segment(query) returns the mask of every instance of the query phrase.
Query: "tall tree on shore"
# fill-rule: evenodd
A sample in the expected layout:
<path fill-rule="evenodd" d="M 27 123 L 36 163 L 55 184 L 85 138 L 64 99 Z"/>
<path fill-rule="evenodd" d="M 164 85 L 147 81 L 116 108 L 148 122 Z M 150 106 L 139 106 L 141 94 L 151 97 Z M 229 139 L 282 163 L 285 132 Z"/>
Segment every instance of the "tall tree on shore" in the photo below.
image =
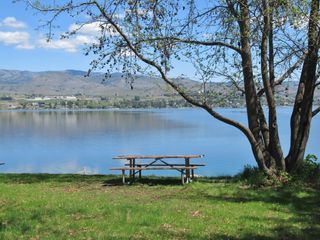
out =
<path fill-rule="evenodd" d="M 100 29 L 97 38 L 86 50 L 86 54 L 93 54 L 97 57 L 91 63 L 91 68 L 88 72 L 98 69 L 105 69 L 107 73 L 115 69 L 119 70 L 130 76 L 135 73 L 148 71 L 159 76 L 188 102 L 207 111 L 213 117 L 240 130 L 250 142 L 253 154 L 260 169 L 270 175 L 276 174 L 279 170 L 291 172 L 299 168 L 303 160 L 308 139 L 312 118 L 319 113 L 320 107 L 313 107 L 314 93 L 320 84 L 318 80 L 319 20 L 319 0 L 251 0 L 220 0 L 206 1 L 184 0 L 82 0 L 46 1 L 21 0 L 34 9 L 48 17 L 47 25 L 49 29 L 48 40 L 52 37 L 52 29 L 57 18 L 63 14 L 69 14 L 76 22 L 61 37 L 71 38 L 90 25 Z M 209 81 L 224 80 L 231 82 L 238 93 L 245 96 L 248 124 L 244 125 L 217 112 L 209 101 L 213 96 Z M 285 157 L 280 141 L 276 105 L 277 86 L 291 78 L 299 78 L 291 119 L 291 131 L 290 150 Z M 169 77 L 171 72 L 178 60 L 193 65 L 202 81 L 201 89 L 186 90 L 183 86 Z M 267 106 L 267 112 L 263 106 L 263 101 Z"/>

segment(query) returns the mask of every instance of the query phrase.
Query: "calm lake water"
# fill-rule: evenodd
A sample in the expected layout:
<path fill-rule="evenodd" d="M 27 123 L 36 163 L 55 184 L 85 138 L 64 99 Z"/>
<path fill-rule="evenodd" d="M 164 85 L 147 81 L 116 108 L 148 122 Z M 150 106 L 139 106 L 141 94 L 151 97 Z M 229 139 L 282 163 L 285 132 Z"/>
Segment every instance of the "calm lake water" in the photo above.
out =
<path fill-rule="evenodd" d="M 131 154 L 206 154 L 203 159 L 193 162 L 205 163 L 206 167 L 197 170 L 198 174 L 207 176 L 230 175 L 238 173 L 246 164 L 255 165 L 248 141 L 241 132 L 214 119 L 201 109 L 159 109 L 155 110 L 123 110 L 87 111 L 0 111 L 0 162 L 7 163 L 0 167 L 0 172 L 31 173 L 99 173 L 108 174 L 112 172 L 108 168 L 124 165 L 122 161 L 112 159 L 113 156 Z M 316 116 L 313 121 L 307 152 L 320 156 L 320 117 Z M 288 151 L 290 108 L 280 108 L 278 118 L 281 131 L 281 140 L 285 150 Z M 246 112 L 242 109 L 221 109 L 218 111 L 241 122 L 246 123 Z M 178 173 L 170 171 L 153 172 L 149 174 L 178 175 Z"/>

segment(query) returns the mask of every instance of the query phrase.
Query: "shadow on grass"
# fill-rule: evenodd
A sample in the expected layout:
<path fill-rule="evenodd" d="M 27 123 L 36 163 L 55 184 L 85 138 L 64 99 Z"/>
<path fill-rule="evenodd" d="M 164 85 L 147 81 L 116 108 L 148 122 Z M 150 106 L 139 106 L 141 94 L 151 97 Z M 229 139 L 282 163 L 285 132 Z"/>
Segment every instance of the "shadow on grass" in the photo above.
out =
<path fill-rule="evenodd" d="M 86 184 L 93 183 L 100 183 L 105 186 L 118 186 L 123 185 L 121 176 L 117 175 L 92 175 L 70 174 L 0 174 L 0 183 L 28 184 L 46 182 L 69 183 L 82 183 Z M 172 177 L 150 176 L 146 176 L 136 180 L 134 183 L 125 185 L 132 185 L 143 184 L 151 186 L 156 185 L 181 185 L 181 179 L 176 177 Z M 203 181 L 209 182 L 213 182 L 209 178 Z M 127 177 L 125 181 L 130 181 Z"/>
<path fill-rule="evenodd" d="M 127 176 L 126 180 L 126 184 L 124 185 L 135 185 L 140 184 L 152 186 L 157 185 L 170 186 L 179 185 L 177 186 L 182 185 L 181 178 L 177 177 L 167 176 L 160 176 L 148 175 L 150 176 L 145 176 L 140 179 L 136 178 L 133 184 Z M 234 182 L 233 178 L 228 176 L 222 177 L 205 177 L 197 178 L 193 181 L 195 182 L 210 183 L 217 183 L 221 182 L 225 183 Z M 104 180 L 104 185 L 109 186 L 116 186 L 123 185 L 121 176 L 115 176 L 112 178 L 109 177 L 105 182 Z"/>
<path fill-rule="evenodd" d="M 318 232 L 315 232 L 309 229 L 304 229 L 300 230 L 298 234 L 296 233 L 296 229 L 290 228 L 288 228 L 285 226 L 282 227 L 278 227 L 274 229 L 275 233 L 273 236 L 267 236 L 262 234 L 250 233 L 241 234 L 241 236 L 236 237 L 228 235 L 229 234 L 214 234 L 210 236 L 201 237 L 195 236 L 191 234 L 183 234 L 180 238 L 176 236 L 175 237 L 173 233 L 169 238 L 174 239 L 189 239 L 206 240 L 210 239 L 219 240 L 270 240 L 319 240 L 319 237 Z"/>
<path fill-rule="evenodd" d="M 286 213 L 289 211 L 293 215 L 285 221 L 283 219 L 275 217 L 269 217 L 257 215 L 256 217 L 248 216 L 244 217 L 243 221 L 260 222 L 264 222 L 267 224 L 271 222 L 277 223 L 277 227 L 273 228 L 274 236 L 278 239 L 286 239 L 290 240 L 301 239 L 320 239 L 320 192 L 315 189 L 309 188 L 304 189 L 300 187 L 299 188 L 291 186 L 291 187 L 260 189 L 240 189 L 236 192 L 226 196 L 222 194 L 218 196 L 213 196 L 209 194 L 202 196 L 214 202 L 219 201 L 223 201 L 241 203 L 251 202 L 272 204 L 271 210 Z M 261 235 L 256 237 L 252 234 L 240 239 L 275 239 L 275 238 Z M 224 239 L 224 236 L 214 236 L 218 239 Z M 225 236 L 225 238 L 234 239 L 226 236 Z"/>
<path fill-rule="evenodd" d="M 20 174 L 0 174 L 0 183 L 30 184 L 35 183 L 45 182 L 72 183 L 101 183 L 105 186 L 118 186 L 123 185 L 121 176 L 117 175 L 92 175 L 70 174 L 31 174 L 24 173 Z M 140 179 L 136 178 L 136 180 L 133 184 L 134 185 L 139 184 L 143 184 L 151 186 L 156 185 L 181 185 L 181 180 L 179 177 L 163 176 L 155 176 L 151 175 L 149 176 L 145 176 Z M 203 183 L 232 182 L 234 181 L 232 177 L 226 177 L 203 177 L 195 179 L 194 181 L 203 182 Z M 127 177 L 126 179 L 127 183 L 129 180 Z M 132 185 L 130 183 L 125 185 Z"/>
<path fill-rule="evenodd" d="M 133 183 L 128 181 L 130 180 L 127 177 L 126 182 L 127 182 L 125 185 L 145 185 L 152 186 L 161 185 L 166 186 L 181 185 L 181 180 L 180 178 L 172 177 L 161 177 L 147 176 L 149 177 L 144 177 L 140 179 L 135 179 L 135 181 Z M 104 181 L 104 185 L 107 186 L 115 186 L 124 185 L 122 182 L 122 179 L 118 177 L 113 177 L 115 178 L 111 178 Z"/>

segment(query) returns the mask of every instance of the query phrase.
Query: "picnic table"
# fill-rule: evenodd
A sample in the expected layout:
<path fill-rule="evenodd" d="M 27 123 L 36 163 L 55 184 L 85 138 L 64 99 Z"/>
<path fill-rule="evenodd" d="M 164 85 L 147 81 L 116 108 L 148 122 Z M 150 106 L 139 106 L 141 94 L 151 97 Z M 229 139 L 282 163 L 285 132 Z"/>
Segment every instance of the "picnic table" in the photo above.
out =
<path fill-rule="evenodd" d="M 135 181 L 136 174 L 138 174 L 140 180 L 143 170 L 178 170 L 181 174 L 181 178 L 182 184 L 191 182 L 194 177 L 194 170 L 201 166 L 206 166 L 203 164 L 199 164 L 191 163 L 191 159 L 201 158 L 205 155 L 123 155 L 112 158 L 118 160 L 125 160 L 128 162 L 124 164 L 124 167 L 112 168 L 110 170 L 122 170 L 122 180 L 125 185 L 125 171 L 128 169 L 129 173 L 130 183 Z M 176 163 L 168 162 L 169 159 L 181 159 L 185 160 L 181 163 Z"/>

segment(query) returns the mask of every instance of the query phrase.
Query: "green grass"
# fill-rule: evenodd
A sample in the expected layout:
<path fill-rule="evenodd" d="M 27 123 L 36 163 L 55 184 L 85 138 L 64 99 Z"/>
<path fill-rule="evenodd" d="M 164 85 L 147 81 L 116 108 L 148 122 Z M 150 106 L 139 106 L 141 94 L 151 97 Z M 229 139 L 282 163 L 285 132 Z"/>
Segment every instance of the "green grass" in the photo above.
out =
<path fill-rule="evenodd" d="M 142 183 L 129 186 L 120 186 L 121 179 L 116 176 L 49 175 L 45 174 L 0 174 L 0 239 L 8 240 L 13 239 L 319 239 L 320 233 L 320 193 L 315 189 L 303 187 L 267 188 L 259 189 L 249 188 L 238 182 L 234 182 L 227 179 L 203 179 L 188 185 L 183 186 L 179 185 L 179 179 L 171 178 L 155 178 L 145 179 Z"/>

